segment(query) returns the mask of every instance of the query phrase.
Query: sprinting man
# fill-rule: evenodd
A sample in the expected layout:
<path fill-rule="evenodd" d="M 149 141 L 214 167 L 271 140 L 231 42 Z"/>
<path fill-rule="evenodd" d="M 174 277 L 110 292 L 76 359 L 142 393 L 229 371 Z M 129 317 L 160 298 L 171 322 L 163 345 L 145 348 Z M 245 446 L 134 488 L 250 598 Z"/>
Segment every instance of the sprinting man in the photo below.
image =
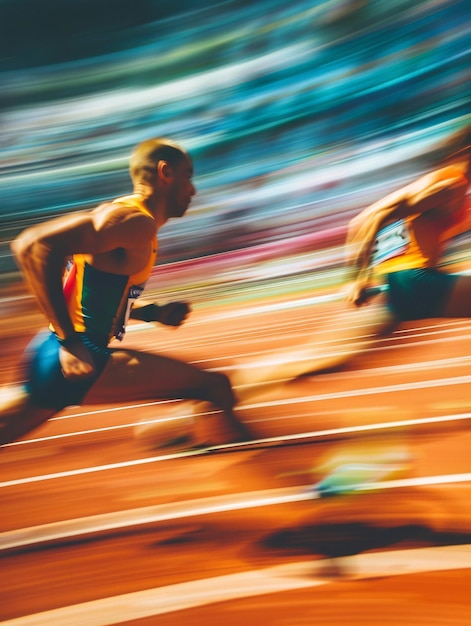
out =
<path fill-rule="evenodd" d="M 471 318 L 471 275 L 445 273 L 439 266 L 447 241 L 471 227 L 467 196 L 471 179 L 471 125 L 468 118 L 467 124 L 444 143 L 434 169 L 413 182 L 367 207 L 350 222 L 346 243 L 347 259 L 351 280 L 342 309 L 332 325 L 321 329 L 322 344 L 305 337 L 302 346 L 291 346 L 285 351 L 266 356 L 260 361 L 246 362 L 235 374 L 232 382 L 245 385 L 238 394 L 242 400 L 249 400 L 271 391 L 283 381 L 290 381 L 300 376 L 333 369 L 342 365 L 362 351 L 377 338 L 391 333 L 404 321 L 432 318 Z M 355 318 L 361 311 L 361 325 L 355 323 Z"/>
<path fill-rule="evenodd" d="M 228 440 L 240 440 L 247 436 L 244 426 L 235 419 L 233 412 L 235 400 L 228 378 L 222 374 L 204 371 L 183 362 L 159 355 L 121 348 L 113 339 L 122 339 L 129 318 L 180 327 L 191 310 L 187 303 L 177 302 L 161 306 L 139 299 L 156 260 L 158 230 L 170 219 L 184 216 L 195 193 L 192 160 L 185 150 L 168 139 L 156 138 L 141 143 L 133 152 L 130 164 L 133 194 L 101 205 L 93 210 L 69 214 L 27 229 L 12 243 L 12 250 L 26 282 L 50 326 L 49 330 L 39 333 L 26 350 L 21 363 L 25 380 L 24 384 L 5 387 L 0 402 L 0 444 L 11 442 L 35 428 L 69 405 L 129 402 L 153 399 L 187 399 L 204 400 L 220 411 Z"/>

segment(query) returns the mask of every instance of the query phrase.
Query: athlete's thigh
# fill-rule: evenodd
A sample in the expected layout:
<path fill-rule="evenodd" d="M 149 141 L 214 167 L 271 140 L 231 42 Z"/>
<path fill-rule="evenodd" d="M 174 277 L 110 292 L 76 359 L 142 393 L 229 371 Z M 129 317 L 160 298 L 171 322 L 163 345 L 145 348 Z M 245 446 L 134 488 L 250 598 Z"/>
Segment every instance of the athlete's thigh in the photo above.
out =
<path fill-rule="evenodd" d="M 293 343 L 285 349 L 273 351 L 269 356 L 258 357 L 239 362 L 239 366 L 235 372 L 231 372 L 231 379 L 236 386 L 245 388 L 237 390 L 238 396 L 244 400 L 261 394 L 252 388 L 263 383 L 262 393 L 272 393 L 267 384 L 279 385 L 281 381 L 293 380 L 299 377 L 334 369 L 344 365 L 372 343 L 376 338 L 393 331 L 398 324 L 396 319 L 386 306 L 385 294 L 379 294 L 368 303 L 360 307 L 339 302 L 330 313 L 328 321 L 315 329 L 311 334 L 303 336 L 302 342 Z"/>
<path fill-rule="evenodd" d="M 471 275 L 460 275 L 455 277 L 455 283 L 444 309 L 444 316 L 447 317 L 466 318 L 471 317 Z"/>
<path fill-rule="evenodd" d="M 118 349 L 113 351 L 101 375 L 84 398 L 83 404 L 93 404 L 113 402 L 123 402 L 156 398 L 198 398 L 198 392 L 204 386 L 207 373 L 185 362 L 156 354 L 131 350 Z"/>

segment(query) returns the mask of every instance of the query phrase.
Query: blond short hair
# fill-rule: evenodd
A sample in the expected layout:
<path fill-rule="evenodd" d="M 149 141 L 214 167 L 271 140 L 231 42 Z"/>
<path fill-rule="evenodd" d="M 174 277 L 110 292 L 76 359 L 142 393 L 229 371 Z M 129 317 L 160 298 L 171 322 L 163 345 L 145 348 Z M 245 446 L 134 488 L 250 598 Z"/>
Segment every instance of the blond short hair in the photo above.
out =
<path fill-rule="evenodd" d="M 165 138 L 152 138 L 137 145 L 131 156 L 130 163 L 130 174 L 133 182 L 151 182 L 156 172 L 157 165 L 162 160 L 168 162 L 170 166 L 175 167 L 184 159 L 189 157 L 187 153 L 181 146 L 170 140 Z"/>

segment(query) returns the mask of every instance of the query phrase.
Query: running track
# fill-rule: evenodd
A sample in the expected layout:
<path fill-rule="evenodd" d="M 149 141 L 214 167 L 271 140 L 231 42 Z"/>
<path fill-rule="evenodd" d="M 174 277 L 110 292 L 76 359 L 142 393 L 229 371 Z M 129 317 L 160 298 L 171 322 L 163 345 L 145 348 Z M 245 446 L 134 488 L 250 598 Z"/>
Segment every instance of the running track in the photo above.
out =
<path fill-rule="evenodd" d="M 132 437 L 134 423 L 164 416 L 168 403 L 69 409 L 23 440 L 0 451 L 0 555 L 1 561 L 0 618 L 6 626 L 82 626 L 174 624 L 299 626 L 308 625 L 471 625 L 471 536 L 471 408 L 469 404 L 471 327 L 466 320 L 436 320 L 404 326 L 391 338 L 381 341 L 344 371 L 306 379 L 281 392 L 270 401 L 254 403 L 240 414 L 253 431 L 255 444 L 214 448 L 211 452 L 165 453 L 144 449 Z M 137 324 L 126 339 L 127 345 L 183 357 L 209 368 L 229 370 L 234 360 L 304 339 L 331 316 L 331 305 L 299 300 L 290 305 L 280 302 L 246 308 L 198 310 L 181 330 L 145 329 Z M 14 307 L 2 321 L 3 341 L 2 377 L 9 378 L 14 353 L 39 321 L 34 312 L 22 310 L 22 329 Z M 373 482 L 344 496 L 321 498 L 311 489 L 334 465 L 354 465 L 357 475 Z"/>

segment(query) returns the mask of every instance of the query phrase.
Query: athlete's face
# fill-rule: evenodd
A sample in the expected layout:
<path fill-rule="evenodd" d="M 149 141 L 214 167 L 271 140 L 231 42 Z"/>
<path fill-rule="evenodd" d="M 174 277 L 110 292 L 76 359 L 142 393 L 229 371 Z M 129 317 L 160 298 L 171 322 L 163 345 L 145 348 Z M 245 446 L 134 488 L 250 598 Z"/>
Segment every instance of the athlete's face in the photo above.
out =
<path fill-rule="evenodd" d="M 167 202 L 168 218 L 177 217 L 182 217 L 186 212 L 191 202 L 192 197 L 196 194 L 196 190 L 192 180 L 193 176 L 193 166 L 190 158 L 186 157 L 181 160 L 177 166 L 171 168 L 171 183 L 168 190 Z"/>

